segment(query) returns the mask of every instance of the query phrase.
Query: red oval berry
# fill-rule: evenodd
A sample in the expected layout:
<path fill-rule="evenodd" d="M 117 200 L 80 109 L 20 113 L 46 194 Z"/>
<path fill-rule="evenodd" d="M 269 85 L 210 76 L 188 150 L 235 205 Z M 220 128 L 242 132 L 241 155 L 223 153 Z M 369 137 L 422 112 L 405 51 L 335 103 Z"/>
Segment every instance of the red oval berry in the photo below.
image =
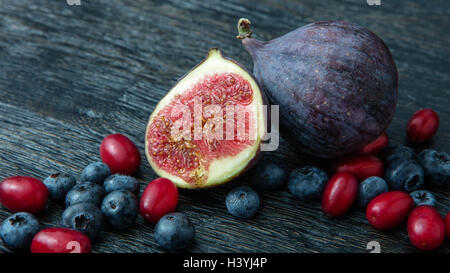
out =
<path fill-rule="evenodd" d="M 23 212 L 34 213 L 43 209 L 47 202 L 49 193 L 47 187 L 39 180 L 31 177 L 21 176 L 12 176 L 14 177 L 9 177 L 0 182 L 0 201 L 3 205 L 5 207 L 11 211 L 16 212 Z"/>
<path fill-rule="evenodd" d="M 432 250 L 437 248 L 444 242 L 445 238 L 445 225 L 443 220 L 440 214 L 434 207 L 426 205 L 422 205 L 417 207 L 413 209 L 408 218 L 407 226 L 408 234 L 410 240 L 413 245 L 417 248 L 423 250 Z"/>
<path fill-rule="evenodd" d="M 376 155 L 383 149 L 388 146 L 389 142 L 388 134 L 384 133 L 377 138 L 376 139 L 365 146 L 360 150 L 360 153 L 367 154 Z"/>
<path fill-rule="evenodd" d="M 177 206 L 178 202 L 178 190 L 174 183 L 168 179 L 164 178 L 157 178 L 148 184 L 144 191 L 140 200 L 140 213 L 144 219 L 148 221 L 153 223 L 157 223 L 159 219 L 163 216 L 168 213 L 174 212 Z"/>
<path fill-rule="evenodd" d="M 450 211 L 445 217 L 445 223 L 446 229 L 447 237 L 450 241 Z"/>
<path fill-rule="evenodd" d="M 352 174 L 356 177 L 361 181 L 369 177 L 373 176 L 377 176 L 381 177 L 384 173 L 383 162 L 378 158 L 374 156 L 366 154 L 359 154 L 361 155 L 356 155 L 344 157 L 337 161 L 335 165 L 335 172 L 348 172 Z"/>
<path fill-rule="evenodd" d="M 438 129 L 439 125 L 439 118 L 437 114 L 431 109 L 423 109 L 414 113 L 407 123 L 407 135 L 410 141 L 414 143 L 421 143 L 427 141 L 433 137 L 436 133 Z"/>
<path fill-rule="evenodd" d="M 121 134 L 112 134 L 104 138 L 100 146 L 100 155 L 103 162 L 108 165 L 112 173 L 119 173 L 129 175 L 135 172 L 139 167 L 141 161 L 141 157 L 139 152 L 136 146 L 130 139 L 125 136 Z"/>
<path fill-rule="evenodd" d="M 410 195 L 404 192 L 400 191 L 390 191 L 377 196 L 368 204 L 366 211 L 366 216 L 369 222 L 374 228 L 381 229 L 389 229 L 394 227 L 398 225 L 404 221 L 413 207 L 414 203 Z"/>
<path fill-rule="evenodd" d="M 358 188 L 358 181 L 352 174 L 344 172 L 336 173 L 336 174 L 330 178 L 324 190 L 322 200 L 322 209 L 325 214 L 329 216 L 334 218 L 339 217 L 346 213 L 351 206 L 354 202 L 357 196 Z"/>
<path fill-rule="evenodd" d="M 36 234 L 32 241 L 31 246 L 31 252 L 34 253 L 89 253 L 91 250 L 91 243 L 88 237 L 82 233 L 75 230 L 70 229 L 66 228 L 49 228 L 41 231 Z"/>

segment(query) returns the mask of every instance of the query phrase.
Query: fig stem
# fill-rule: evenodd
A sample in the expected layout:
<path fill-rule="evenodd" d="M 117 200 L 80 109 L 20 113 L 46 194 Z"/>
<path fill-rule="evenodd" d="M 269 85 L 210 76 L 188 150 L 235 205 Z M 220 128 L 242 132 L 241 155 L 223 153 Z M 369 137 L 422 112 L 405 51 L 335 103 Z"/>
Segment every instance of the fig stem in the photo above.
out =
<path fill-rule="evenodd" d="M 249 20 L 245 18 L 240 18 L 238 22 L 238 31 L 239 35 L 235 36 L 239 39 L 251 38 L 252 32 L 250 28 L 251 23 L 250 20 Z"/>

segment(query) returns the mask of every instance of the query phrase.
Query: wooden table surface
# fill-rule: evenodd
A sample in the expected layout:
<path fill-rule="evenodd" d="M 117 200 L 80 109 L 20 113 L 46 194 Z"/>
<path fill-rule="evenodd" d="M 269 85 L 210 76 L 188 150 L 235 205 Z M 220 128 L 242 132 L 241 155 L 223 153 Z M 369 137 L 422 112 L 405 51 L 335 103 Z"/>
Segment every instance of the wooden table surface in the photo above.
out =
<path fill-rule="evenodd" d="M 450 2 L 446 0 L 410 1 L 381 1 L 381 6 L 370 6 L 363 0 L 328 1 L 306 0 L 259 0 L 233 1 L 215 0 L 163 0 L 81 0 L 81 6 L 70 6 L 63 0 L 0 0 L 0 180 L 12 175 L 27 175 L 43 179 L 56 170 L 68 171 L 78 176 L 88 163 L 99 160 L 99 145 L 104 136 L 113 133 L 124 133 L 137 144 L 143 158 L 137 177 L 141 183 L 141 190 L 156 176 L 145 160 L 144 149 L 144 133 L 148 118 L 157 103 L 176 81 L 180 77 L 204 58 L 209 47 L 219 47 L 229 56 L 251 69 L 252 65 L 250 57 L 235 37 L 237 20 L 242 16 L 252 20 L 254 32 L 264 39 L 274 38 L 305 24 L 320 20 L 345 20 L 355 22 L 370 29 L 382 38 L 391 50 L 399 70 L 399 100 L 395 117 L 388 130 L 392 145 L 405 143 L 405 125 L 411 114 L 419 108 L 431 107 L 440 115 L 441 125 L 437 135 L 427 146 L 450 153 L 450 32 Z M 336 221 L 321 214 L 320 203 L 298 201 L 285 190 L 261 193 L 263 204 L 260 214 L 249 220 L 237 220 L 227 213 L 224 202 L 226 194 L 231 188 L 249 180 L 244 177 L 216 189 L 195 191 L 181 190 L 178 211 L 186 213 L 196 227 L 196 243 L 185 251 L 192 252 L 368 252 L 365 247 L 369 241 L 379 241 L 382 252 L 415 252 L 408 239 L 405 225 L 386 232 L 377 231 L 369 226 L 361 209 L 355 209 Z M 93 252 L 164 252 L 153 240 L 153 226 L 146 224 L 140 216 L 135 226 L 124 232 L 104 231 L 93 247 Z M 328 163 L 311 159 L 298 153 L 282 139 L 279 150 L 265 154 L 265 160 L 273 160 L 291 167 L 313 164 L 329 167 Z M 63 205 L 50 202 L 48 209 L 37 215 L 43 227 L 59 226 Z M 432 189 L 438 197 L 440 214 L 448 213 L 450 206 L 449 188 Z M 11 214 L 3 207 L 0 211 L 0 221 Z M 450 253 L 450 246 L 448 242 L 437 251 Z M 0 242 L 0 252 L 8 251 Z"/>

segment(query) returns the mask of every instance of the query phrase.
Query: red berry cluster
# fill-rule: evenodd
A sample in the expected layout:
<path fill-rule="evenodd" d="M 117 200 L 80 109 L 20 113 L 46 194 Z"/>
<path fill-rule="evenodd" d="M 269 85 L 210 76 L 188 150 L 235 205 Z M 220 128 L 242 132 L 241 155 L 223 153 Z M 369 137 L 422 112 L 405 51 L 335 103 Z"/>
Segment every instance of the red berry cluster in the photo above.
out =
<path fill-rule="evenodd" d="M 13 212 L 25 212 L 33 214 L 42 210 L 46 207 L 49 196 L 49 192 L 45 184 L 39 180 L 35 178 L 24 176 L 13 176 L 7 178 L 0 182 L 0 202 L 4 207 Z M 86 235 L 74 229 L 59 227 L 54 227 L 42 230 L 36 233 L 31 243 L 30 249 L 32 253 L 87 253 L 91 251 L 91 241 Z M 143 193 L 140 202 L 140 212 L 143 218 L 152 223 L 157 223 L 159 219 L 168 213 L 174 212 L 177 206 L 178 200 L 178 190 L 174 183 L 167 179 L 163 178 L 157 178 L 148 184 Z M 125 136 L 120 134 L 113 134 L 104 138 L 100 147 L 100 155 L 103 162 L 108 165 L 112 173 L 117 173 L 129 175 L 135 172 L 139 167 L 141 159 L 138 149 L 132 141 Z"/>
<path fill-rule="evenodd" d="M 390 191 L 381 194 L 372 199 L 366 209 L 366 216 L 369 223 L 376 229 L 384 230 L 396 227 L 407 219 L 407 230 L 410 241 L 417 248 L 423 250 L 431 250 L 440 246 L 445 241 L 445 233 L 450 239 L 450 211 L 445 218 L 445 222 L 439 213 L 433 206 L 421 205 L 414 208 L 414 201 L 408 193 L 401 191 Z M 383 148 L 387 147 L 389 142 L 387 134 L 383 133 L 377 139 L 363 147 L 359 153 L 339 159 L 334 166 L 335 173 L 329 180 L 324 190 L 322 198 L 322 209 L 325 214 L 331 217 L 339 217 L 346 213 L 357 198 L 358 188 L 358 183 L 371 176 L 383 177 L 384 171 L 383 162 L 376 156 Z M 431 139 L 438 131 L 439 119 L 436 113 L 430 109 L 423 109 L 413 114 L 407 125 L 407 136 L 411 143 L 422 143 Z"/>

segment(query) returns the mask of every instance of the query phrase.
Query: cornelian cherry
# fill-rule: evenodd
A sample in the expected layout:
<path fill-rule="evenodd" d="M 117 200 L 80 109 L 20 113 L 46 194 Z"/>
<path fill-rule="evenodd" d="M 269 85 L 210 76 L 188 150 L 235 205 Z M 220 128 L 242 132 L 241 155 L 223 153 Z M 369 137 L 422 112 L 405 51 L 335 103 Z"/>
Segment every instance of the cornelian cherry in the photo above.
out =
<path fill-rule="evenodd" d="M 374 176 L 382 177 L 384 171 L 383 162 L 378 158 L 372 155 L 364 154 L 358 154 L 360 155 L 355 155 L 344 157 L 337 161 L 334 167 L 336 172 L 348 172 L 352 174 L 357 177 L 359 181 L 363 181 L 365 179 L 369 177 Z"/>
<path fill-rule="evenodd" d="M 408 234 L 410 240 L 413 245 L 417 248 L 423 250 L 432 250 L 437 248 L 444 242 L 445 238 L 445 225 L 443 220 L 441 216 L 437 210 L 433 207 L 428 205 L 423 205 L 417 207 L 413 209 L 408 218 L 407 226 Z"/>
<path fill-rule="evenodd" d="M 0 202 L 9 210 L 15 212 L 22 212 L 35 213 L 43 209 L 47 202 L 49 194 L 48 190 L 44 183 L 37 179 L 31 177 L 21 176 L 13 176 L 7 178 L 0 182 Z"/>
<path fill-rule="evenodd" d="M 414 113 L 407 123 L 407 135 L 410 141 L 414 143 L 422 143 L 427 141 L 431 139 L 436 133 L 438 129 L 439 125 L 439 118 L 435 111 L 431 109 L 423 109 Z"/>
<path fill-rule="evenodd" d="M 360 153 L 373 155 L 377 155 L 381 150 L 388 146 L 389 142 L 388 134 L 384 133 L 377 138 L 373 141 L 363 147 L 360 151 Z"/>
<path fill-rule="evenodd" d="M 358 181 L 352 174 L 344 172 L 340 172 L 331 177 L 324 189 L 322 200 L 322 209 L 325 214 L 329 216 L 334 218 L 339 217 L 346 213 L 356 199 L 358 190 Z"/>
<path fill-rule="evenodd" d="M 141 157 L 139 151 L 135 145 L 130 139 L 125 136 L 121 134 L 111 134 L 103 139 L 100 148 L 100 155 L 103 162 L 108 165 L 112 173 L 117 173 L 129 175 L 135 172 L 139 167 L 141 161 Z"/>
<path fill-rule="evenodd" d="M 368 204 L 366 211 L 366 216 L 369 222 L 373 227 L 381 230 L 393 228 L 403 222 L 407 218 L 409 213 L 414 205 L 413 199 L 406 192 L 400 191 L 390 191 L 377 196 Z"/>
<path fill-rule="evenodd" d="M 49 228 L 41 231 L 36 234 L 32 241 L 31 246 L 31 252 L 34 253 L 89 253 L 91 250 L 91 243 L 88 237 L 82 233 L 78 231 L 67 228 Z"/>
<path fill-rule="evenodd" d="M 148 221 L 153 223 L 157 223 L 159 219 L 163 216 L 168 213 L 174 212 L 177 206 L 178 202 L 178 190 L 174 183 L 168 179 L 164 178 L 157 178 L 148 184 L 144 191 L 140 200 L 140 213 L 144 219 Z"/>

